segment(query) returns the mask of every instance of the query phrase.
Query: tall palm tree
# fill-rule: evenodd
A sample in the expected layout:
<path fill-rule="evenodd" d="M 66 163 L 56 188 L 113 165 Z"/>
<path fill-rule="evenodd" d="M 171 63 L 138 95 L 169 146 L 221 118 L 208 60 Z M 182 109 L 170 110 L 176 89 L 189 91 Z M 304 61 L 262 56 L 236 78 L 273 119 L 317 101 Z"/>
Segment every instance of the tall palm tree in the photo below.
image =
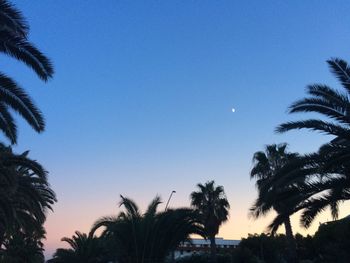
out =
<path fill-rule="evenodd" d="M 319 173 L 323 174 L 322 179 L 318 181 L 319 193 L 309 200 L 305 206 L 305 210 L 302 216 L 302 221 L 304 226 L 308 227 L 316 216 L 327 207 L 331 207 L 332 215 L 336 220 L 338 213 L 338 207 L 339 203 L 350 199 L 350 175 L 349 171 L 350 165 L 349 161 L 350 153 L 350 72 L 350 68 L 346 61 L 336 58 L 327 61 L 332 73 L 336 76 L 342 86 L 343 90 L 337 90 L 325 85 L 315 84 L 307 87 L 307 93 L 309 96 L 297 101 L 290 106 L 290 113 L 310 112 L 320 114 L 323 118 L 315 118 L 298 121 L 286 122 L 277 127 L 276 131 L 281 133 L 297 129 L 306 129 L 315 131 L 332 136 L 332 140 L 321 147 L 315 158 L 319 163 Z"/>
<path fill-rule="evenodd" d="M 61 248 L 54 253 L 53 258 L 47 261 L 49 263 L 106 263 L 110 262 L 106 257 L 106 252 L 104 247 L 103 240 L 98 238 L 94 236 L 89 236 L 76 230 L 75 234 L 70 238 L 65 237 L 60 240 L 68 243 L 70 247 L 65 249 Z"/>
<path fill-rule="evenodd" d="M 22 62 L 32 69 L 42 80 L 46 81 L 53 76 L 53 68 L 49 59 L 42 53 L 33 44 L 28 41 L 29 26 L 21 13 L 15 7 L 5 0 L 0 0 L 0 52 L 1 52 Z M 40 132 L 44 130 L 45 124 L 42 114 L 28 95 L 21 87 L 21 86 L 12 79 L 4 74 L 0 72 L 0 129 L 12 144 L 17 142 L 17 130 L 16 123 L 9 110 L 13 110 L 22 116 L 35 131 Z"/>
<path fill-rule="evenodd" d="M 215 186 L 215 181 L 207 181 L 204 185 L 199 183 L 197 186 L 200 190 L 192 192 L 190 196 L 191 200 L 191 204 L 198 212 L 200 216 L 201 223 L 204 228 L 204 237 L 209 238 L 210 242 L 211 254 L 211 261 L 216 263 L 216 247 L 215 236 L 218 234 L 220 225 L 228 220 L 229 210 L 230 206 L 225 194 L 223 186 Z"/>
<path fill-rule="evenodd" d="M 201 229 L 198 224 L 198 220 L 194 211 L 187 208 L 168 209 L 165 211 L 157 212 L 158 205 L 162 202 L 157 196 L 149 205 L 145 213 L 142 213 L 135 202 L 128 198 L 121 196 L 122 202 L 119 204 L 126 209 L 115 217 L 104 217 L 98 220 L 92 228 L 91 235 L 99 228 L 103 228 L 102 236 L 109 244 L 110 252 L 114 255 L 114 259 L 121 263 L 134 263 L 163 262 L 173 249 L 174 250 L 179 244 L 179 243 L 188 239 L 190 234 L 197 234 L 201 233 Z"/>
<path fill-rule="evenodd" d="M 11 148 L 0 143 L 0 233 L 0 248 L 3 243 L 5 236 L 19 230 L 25 233 L 32 233 L 36 231 L 40 232 L 43 224 L 46 218 L 46 213 L 48 209 L 52 209 L 52 205 L 56 200 L 55 194 L 48 184 L 47 178 L 47 174 L 43 167 L 37 162 L 28 158 L 28 152 L 19 155 L 13 153 Z"/>
<path fill-rule="evenodd" d="M 273 208 L 279 216 L 279 219 L 283 217 L 286 235 L 289 245 L 289 262 L 296 262 L 296 248 L 291 224 L 289 216 L 293 210 L 303 199 L 295 198 L 295 196 L 300 197 L 295 193 L 298 193 L 298 187 L 294 185 L 277 185 L 273 182 L 284 167 L 289 163 L 297 158 L 299 154 L 287 152 L 287 144 L 283 143 L 278 145 L 274 144 L 265 146 L 265 151 L 259 151 L 254 154 L 253 159 L 253 167 L 250 174 L 250 177 L 256 179 L 256 185 L 259 192 L 259 196 L 255 202 L 251 209 L 251 214 L 255 219 L 267 213 Z M 286 195 L 289 199 L 284 198 Z M 293 200 L 289 198 L 293 196 Z M 277 230 L 275 227 L 273 230 Z"/>

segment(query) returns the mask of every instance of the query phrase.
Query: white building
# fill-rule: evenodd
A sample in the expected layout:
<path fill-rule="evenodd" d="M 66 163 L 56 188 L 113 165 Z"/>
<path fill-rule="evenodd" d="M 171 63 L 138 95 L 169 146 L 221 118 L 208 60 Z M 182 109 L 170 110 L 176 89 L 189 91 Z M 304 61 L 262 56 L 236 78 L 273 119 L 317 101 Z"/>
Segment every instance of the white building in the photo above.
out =
<path fill-rule="evenodd" d="M 191 239 L 190 242 L 182 242 L 178 247 L 175 252 L 175 258 L 179 258 L 196 254 L 200 254 L 205 252 L 209 253 L 210 251 L 210 241 L 205 239 Z M 229 240 L 221 238 L 216 238 L 216 243 L 217 251 L 220 252 L 227 252 L 232 250 L 238 246 L 240 242 L 240 240 Z"/>

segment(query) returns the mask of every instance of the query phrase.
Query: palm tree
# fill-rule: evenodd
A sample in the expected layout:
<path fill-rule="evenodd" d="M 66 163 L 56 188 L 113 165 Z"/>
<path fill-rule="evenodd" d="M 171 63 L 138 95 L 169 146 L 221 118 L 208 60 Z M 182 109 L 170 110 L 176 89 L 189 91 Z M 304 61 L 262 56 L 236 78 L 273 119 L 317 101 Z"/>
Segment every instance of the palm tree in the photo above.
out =
<path fill-rule="evenodd" d="M 29 27 L 26 21 L 20 12 L 6 0 L 0 0 L 0 52 L 1 52 L 22 62 L 34 70 L 34 71 L 42 80 L 46 81 L 53 76 L 53 68 L 51 63 L 47 57 L 36 48 L 33 44 L 28 41 L 28 35 Z M 16 124 L 9 110 L 13 110 L 22 116 L 35 131 L 40 132 L 44 131 L 45 123 L 42 114 L 28 95 L 13 79 L 0 72 L 0 129 L 12 144 L 17 142 L 17 129 Z"/>
<path fill-rule="evenodd" d="M 316 216 L 327 207 L 331 207 L 332 215 L 336 220 L 338 213 L 338 207 L 339 203 L 350 199 L 350 180 L 349 171 L 350 165 L 349 161 L 350 153 L 350 117 L 349 113 L 350 105 L 350 69 L 346 61 L 336 58 L 327 61 L 332 73 L 336 76 L 343 88 L 342 92 L 325 85 L 315 84 L 307 87 L 307 92 L 309 96 L 293 103 L 290 107 L 290 113 L 311 112 L 320 114 L 325 118 L 319 119 L 315 118 L 298 121 L 294 121 L 281 124 L 276 130 L 281 133 L 291 130 L 298 129 L 307 129 L 333 136 L 332 140 L 321 147 L 317 154 L 315 154 L 315 159 L 319 164 L 319 170 L 318 174 L 322 174 L 322 177 L 318 177 L 318 183 L 319 193 L 313 197 L 304 205 L 305 210 L 302 216 L 302 221 L 304 226 L 308 227 Z"/>
<path fill-rule="evenodd" d="M 289 163 L 298 158 L 298 154 L 287 152 L 287 144 L 283 143 L 278 145 L 274 144 L 265 146 L 265 151 L 259 151 L 254 154 L 253 159 L 253 167 L 250 174 L 250 177 L 256 179 L 256 185 L 259 192 L 259 196 L 255 202 L 251 209 L 251 215 L 255 218 L 265 215 L 273 208 L 279 216 L 278 219 L 283 218 L 283 223 L 285 227 L 286 235 L 289 245 L 289 262 L 296 262 L 296 248 L 291 224 L 289 216 L 293 213 L 295 208 L 305 197 L 299 195 L 299 185 L 285 184 L 287 185 L 278 185 L 273 181 L 276 181 L 276 177 L 281 177 L 279 174 L 284 167 Z M 277 231 L 276 220 L 269 226 L 271 231 L 273 232 Z"/>
<path fill-rule="evenodd" d="M 21 262 L 32 263 L 45 263 L 44 253 L 44 246 L 41 239 L 44 239 L 46 234 L 44 228 L 42 227 L 40 232 L 29 233 L 25 233 L 20 231 L 12 232 L 6 240 L 5 240 L 3 249 L 0 248 L 0 262 L 15 263 Z"/>
<path fill-rule="evenodd" d="M 191 205 L 198 211 L 204 230 L 204 237 L 209 238 L 210 242 L 211 256 L 211 261 L 215 263 L 217 261 L 216 256 L 216 249 L 215 236 L 218 234 L 220 225 L 228 220 L 229 210 L 230 206 L 225 194 L 223 186 L 215 186 L 215 181 L 207 181 L 204 185 L 200 184 L 196 184 L 199 189 L 200 190 L 192 192 L 190 196 L 191 200 Z"/>
<path fill-rule="evenodd" d="M 43 167 L 37 162 L 28 158 L 28 152 L 18 155 L 13 153 L 11 148 L 0 143 L 0 233 L 0 248 L 3 243 L 5 237 L 12 233 L 19 231 L 26 233 L 31 233 L 40 232 L 43 224 L 46 218 L 46 214 L 47 210 L 52 209 L 52 205 L 56 200 L 55 194 L 50 187 L 47 180 L 47 174 Z"/>
<path fill-rule="evenodd" d="M 102 239 L 100 239 L 94 236 L 89 236 L 76 230 L 75 234 L 70 238 L 65 237 L 60 240 L 69 243 L 70 248 L 65 249 L 61 248 L 57 250 L 53 256 L 54 257 L 46 262 L 51 263 L 105 263 L 110 262 L 105 255 L 106 253 Z"/>
<path fill-rule="evenodd" d="M 179 243 L 188 239 L 190 234 L 199 234 L 201 232 L 196 215 L 193 210 L 186 208 L 168 209 L 165 211 L 157 212 L 157 208 L 161 201 L 158 196 L 150 203 L 145 213 L 142 214 L 135 202 L 128 198 L 121 196 L 122 202 L 119 204 L 126 209 L 115 217 L 104 217 L 98 220 L 92 228 L 91 235 L 99 228 L 103 228 L 102 236 L 108 244 L 110 252 L 114 255 L 114 260 L 120 263 L 135 263 L 158 262 L 163 262 L 173 249 L 174 250 L 179 244 Z"/>

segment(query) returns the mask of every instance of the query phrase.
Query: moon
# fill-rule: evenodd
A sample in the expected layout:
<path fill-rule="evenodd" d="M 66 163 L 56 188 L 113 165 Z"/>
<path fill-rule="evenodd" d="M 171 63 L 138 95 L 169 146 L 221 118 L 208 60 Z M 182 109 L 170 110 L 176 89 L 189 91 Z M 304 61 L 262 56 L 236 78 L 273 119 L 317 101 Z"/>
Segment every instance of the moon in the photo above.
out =
<path fill-rule="evenodd" d="M 235 108 L 233 108 L 231 109 L 233 113 L 236 111 Z"/>

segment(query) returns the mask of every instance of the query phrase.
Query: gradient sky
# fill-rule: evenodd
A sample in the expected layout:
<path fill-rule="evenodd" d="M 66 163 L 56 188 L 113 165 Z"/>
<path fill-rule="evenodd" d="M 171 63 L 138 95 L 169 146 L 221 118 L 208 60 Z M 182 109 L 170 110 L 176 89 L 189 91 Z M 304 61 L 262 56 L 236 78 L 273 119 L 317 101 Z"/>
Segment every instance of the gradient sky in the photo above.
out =
<path fill-rule="evenodd" d="M 274 127 L 284 121 L 299 118 L 303 115 L 289 116 L 286 111 L 291 102 L 304 96 L 304 86 L 316 82 L 339 86 L 329 72 L 325 60 L 333 56 L 350 60 L 350 1 L 344 1 L 178 1 L 69 1 L 24 1 L 13 1 L 27 18 L 31 26 L 30 39 L 53 60 L 56 71 L 54 79 L 44 85 L 32 71 L 16 61 L 2 57 L 0 67 L 28 90 L 46 116 L 48 129 L 39 136 L 21 120 L 17 151 L 31 150 L 31 157 L 41 162 L 50 173 L 50 181 L 59 199 L 46 223 L 47 235 L 46 247 L 48 256 L 57 248 L 64 245 L 59 239 L 64 236 L 71 236 L 75 230 L 87 232 L 94 221 L 101 216 L 118 213 L 119 194 L 133 198 L 143 208 L 157 193 L 166 201 L 172 189 L 177 191 L 170 203 L 173 207 L 189 205 L 189 195 L 197 183 L 213 179 L 224 187 L 231 205 L 230 221 L 221 228 L 220 237 L 239 239 L 251 233 L 264 231 L 271 217 L 255 221 L 248 219 L 248 210 L 256 195 L 254 182 L 249 180 L 252 154 L 270 143 L 289 142 L 291 151 L 308 152 L 315 150 L 327 137 L 305 131 L 279 135 L 274 133 Z M 309 232 L 313 234 L 319 223 L 331 218 L 328 212 L 315 221 Z M 350 213 L 350 204 L 341 207 L 341 216 Z M 294 217 L 294 230 L 300 232 L 297 221 Z"/>

